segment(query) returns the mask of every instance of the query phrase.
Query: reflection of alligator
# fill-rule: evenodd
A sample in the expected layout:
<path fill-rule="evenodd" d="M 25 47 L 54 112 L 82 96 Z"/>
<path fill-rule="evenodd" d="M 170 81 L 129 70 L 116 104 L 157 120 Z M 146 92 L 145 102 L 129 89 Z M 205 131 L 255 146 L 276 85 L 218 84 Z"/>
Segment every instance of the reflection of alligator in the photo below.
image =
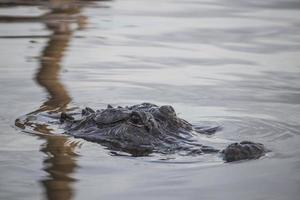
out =
<path fill-rule="evenodd" d="M 189 155 L 195 155 L 205 153 L 209 153 L 220 152 L 224 160 L 228 162 L 245 159 L 253 159 L 258 158 L 265 154 L 266 150 L 262 144 L 245 141 L 232 144 L 222 151 L 197 143 L 195 139 L 195 133 L 210 134 L 214 133 L 219 127 L 202 128 L 194 127 L 186 121 L 177 117 L 174 109 L 170 106 L 163 106 L 159 107 L 153 104 L 148 103 L 144 103 L 128 107 L 120 107 L 114 108 L 110 105 L 105 109 L 95 111 L 90 108 L 83 109 L 81 113 L 61 113 L 59 124 L 63 127 L 67 134 L 90 141 L 99 143 L 109 148 L 109 149 L 127 152 L 134 156 L 143 156 L 152 153 L 160 153 L 165 154 L 179 152 Z"/>

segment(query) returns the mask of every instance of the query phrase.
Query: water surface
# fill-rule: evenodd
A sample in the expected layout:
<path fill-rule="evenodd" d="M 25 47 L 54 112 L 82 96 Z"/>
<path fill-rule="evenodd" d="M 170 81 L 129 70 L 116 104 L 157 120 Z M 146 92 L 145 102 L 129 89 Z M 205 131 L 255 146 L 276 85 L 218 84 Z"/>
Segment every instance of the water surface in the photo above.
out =
<path fill-rule="evenodd" d="M 112 1 L 87 1 L 63 7 L 54 3 L 47 4 L 31 1 L 21 4 L 0 4 L 0 94 L 0 125 L 1 129 L 0 162 L 0 199 L 189 199 L 298 199 L 300 182 L 300 80 L 300 5 L 298 1 L 271 0 L 267 1 L 220 0 L 208 1 L 195 0 L 177 1 L 116 0 Z M 184 158 L 173 154 L 167 157 L 159 155 L 141 158 L 112 156 L 109 151 L 100 145 L 60 135 L 49 135 L 49 127 L 43 127 L 39 131 L 44 134 L 35 135 L 24 133 L 14 127 L 15 119 L 27 113 L 54 110 L 59 111 L 74 107 L 104 107 L 108 104 L 115 105 L 130 105 L 142 102 L 150 102 L 161 105 L 166 104 L 172 105 L 181 117 L 195 124 L 218 123 L 224 128 L 210 140 L 233 141 L 249 140 L 264 143 L 272 152 L 262 159 L 225 164 L 217 157 L 205 156 Z"/>

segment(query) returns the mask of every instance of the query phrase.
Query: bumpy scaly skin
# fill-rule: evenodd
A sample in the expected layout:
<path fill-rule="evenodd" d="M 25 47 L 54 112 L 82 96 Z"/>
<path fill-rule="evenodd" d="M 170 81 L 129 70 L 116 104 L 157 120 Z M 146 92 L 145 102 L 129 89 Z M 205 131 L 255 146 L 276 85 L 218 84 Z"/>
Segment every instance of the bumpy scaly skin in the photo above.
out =
<path fill-rule="evenodd" d="M 265 154 L 266 150 L 263 144 L 259 143 L 256 143 L 248 141 L 242 141 L 244 142 L 230 144 L 227 148 L 222 151 L 223 157 L 227 162 L 229 162 L 247 159 L 256 159 L 260 157 Z"/>
<path fill-rule="evenodd" d="M 198 144 L 194 138 L 195 131 L 206 134 L 210 134 L 216 131 L 218 128 L 200 129 L 194 129 L 192 125 L 186 121 L 178 117 L 171 106 L 158 106 L 148 103 L 144 103 L 128 107 L 122 107 L 114 108 L 110 105 L 105 109 L 95 111 L 90 108 L 83 109 L 81 114 L 70 114 L 62 113 L 60 118 L 61 124 L 68 134 L 91 141 L 100 143 L 109 149 L 127 152 L 134 156 L 144 156 L 153 153 L 159 153 L 166 154 L 178 152 L 184 152 L 185 155 L 195 155 L 205 153 L 210 153 L 219 152 L 223 155 L 223 159 L 228 162 L 246 159 L 255 159 L 260 157 L 265 154 L 266 150 L 262 144 L 244 141 L 244 142 L 232 144 L 222 151 L 220 151 L 211 147 Z"/>

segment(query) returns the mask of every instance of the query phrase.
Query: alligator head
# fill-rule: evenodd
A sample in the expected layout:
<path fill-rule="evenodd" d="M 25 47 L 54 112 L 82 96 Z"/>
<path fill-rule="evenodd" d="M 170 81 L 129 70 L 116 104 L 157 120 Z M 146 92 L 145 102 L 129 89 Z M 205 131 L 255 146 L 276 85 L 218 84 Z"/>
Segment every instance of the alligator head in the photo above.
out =
<path fill-rule="evenodd" d="M 61 124 L 68 134 L 90 141 L 99 143 L 111 150 L 121 151 L 129 153 L 134 156 L 144 156 L 153 153 L 157 153 L 166 154 L 178 152 L 188 155 L 194 155 L 206 153 L 220 152 L 225 161 L 234 161 L 244 159 L 258 158 L 265 153 L 264 146 L 258 143 L 242 142 L 239 144 L 229 145 L 225 150 L 221 151 L 212 147 L 200 144 L 195 139 L 196 132 L 210 134 L 216 131 L 219 127 L 213 127 L 205 129 L 194 128 L 191 124 L 177 116 L 173 107 L 168 105 L 160 106 L 148 103 L 144 103 L 128 107 L 120 107 L 114 108 L 110 105 L 105 109 L 95 111 L 90 108 L 84 108 L 80 114 L 73 114 L 62 113 L 60 119 Z"/>
<path fill-rule="evenodd" d="M 172 106 L 158 106 L 148 103 L 144 103 L 128 107 L 120 107 L 114 108 L 110 106 L 106 109 L 99 110 L 95 111 L 90 108 L 86 108 L 82 110 L 81 116 L 77 119 L 66 113 L 62 113 L 60 120 L 68 134 L 91 141 L 100 143 L 112 149 L 128 152 L 135 156 L 146 155 L 153 152 L 168 153 L 190 148 L 197 146 L 200 153 L 201 149 L 198 144 L 192 144 L 192 134 L 193 128 L 191 124 L 177 116 Z"/>

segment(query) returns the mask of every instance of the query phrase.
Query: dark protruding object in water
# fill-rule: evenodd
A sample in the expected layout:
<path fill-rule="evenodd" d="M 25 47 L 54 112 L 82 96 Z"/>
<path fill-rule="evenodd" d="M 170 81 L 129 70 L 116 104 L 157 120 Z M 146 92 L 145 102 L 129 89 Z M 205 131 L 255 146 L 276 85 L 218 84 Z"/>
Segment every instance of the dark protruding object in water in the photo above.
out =
<path fill-rule="evenodd" d="M 197 143 L 193 134 L 198 133 L 210 135 L 219 130 L 219 127 L 194 127 L 186 121 L 178 117 L 173 107 L 168 105 L 158 106 L 148 103 L 144 103 L 128 107 L 114 107 L 110 105 L 105 109 L 95 111 L 90 108 L 83 109 L 80 116 L 76 120 L 71 116 L 62 112 L 60 120 L 64 128 L 68 134 L 94 142 L 98 142 L 112 150 L 122 151 L 127 152 L 134 156 L 144 156 L 154 152 L 159 153 L 166 154 L 178 152 L 184 152 L 184 155 L 194 155 L 199 154 L 220 152 L 226 162 L 248 159 L 256 159 L 264 155 L 266 151 L 263 145 L 259 143 L 244 141 L 240 143 L 235 143 L 230 145 L 225 149 L 221 151 L 212 147 Z"/>
<path fill-rule="evenodd" d="M 266 150 L 263 144 L 259 143 L 256 143 L 248 141 L 242 141 L 244 142 L 230 144 L 227 148 L 222 151 L 224 161 L 230 162 L 247 159 L 256 159 L 266 154 Z"/>
<path fill-rule="evenodd" d="M 160 106 L 148 103 L 143 103 L 127 107 L 115 107 L 108 105 L 106 109 L 94 110 L 88 107 L 78 112 L 68 113 L 62 112 L 57 122 L 60 127 L 64 129 L 67 134 L 106 146 L 109 150 L 126 152 L 134 156 L 145 156 L 153 153 L 168 154 L 177 153 L 181 155 L 188 155 L 193 156 L 208 153 L 219 153 L 227 163 L 229 162 L 246 159 L 255 159 L 261 157 L 266 151 L 263 144 L 245 141 L 240 143 L 235 143 L 230 145 L 222 151 L 211 146 L 200 144 L 195 134 L 199 133 L 201 134 L 210 135 L 221 129 L 217 126 L 213 127 L 197 127 L 178 117 L 173 107 L 168 105 Z M 25 128 L 27 124 L 20 124 Z M 30 119 L 30 114 L 27 118 Z"/>

